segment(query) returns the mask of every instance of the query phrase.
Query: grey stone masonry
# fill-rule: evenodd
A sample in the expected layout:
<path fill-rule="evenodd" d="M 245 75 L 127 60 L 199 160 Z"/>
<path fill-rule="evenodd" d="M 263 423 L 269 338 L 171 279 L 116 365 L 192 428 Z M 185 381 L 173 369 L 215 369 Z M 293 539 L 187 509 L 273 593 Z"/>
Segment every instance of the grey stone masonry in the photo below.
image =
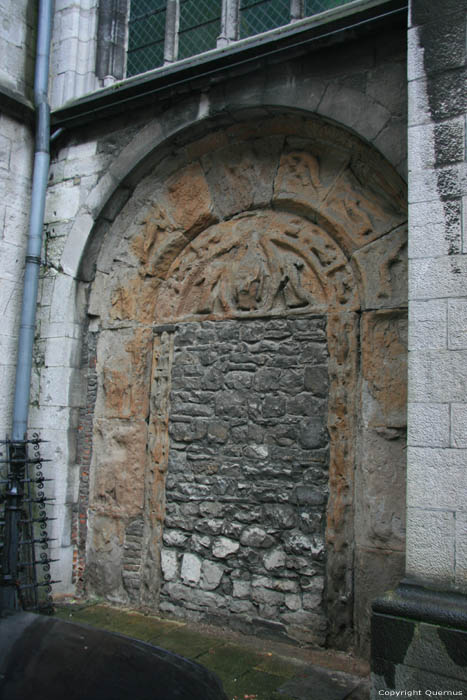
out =
<path fill-rule="evenodd" d="M 30 125 L 9 114 L 5 95 L 15 95 L 23 104 L 31 101 L 34 75 L 36 4 L 23 0 L 13 2 L 0 2 L 0 90 L 2 94 L 0 112 L 0 331 L 0 391 L 2 398 L 0 409 L 0 431 L 3 439 L 11 430 L 11 419 L 13 404 L 16 363 L 16 351 L 21 301 L 22 280 L 28 225 L 28 218 L 32 171 L 34 136 Z"/>
<path fill-rule="evenodd" d="M 27 0 L 16 0 L 12 2 L 0 2 L 0 85 L 31 100 L 34 80 L 35 47 L 36 37 L 37 3 L 32 3 Z"/>
<path fill-rule="evenodd" d="M 467 371 L 466 278 L 467 270 L 465 216 L 467 199 L 466 132 L 467 96 L 466 0 L 439 3 L 435 0 L 412 0 L 410 10 L 408 67 L 409 85 L 409 270 L 409 369 L 407 505 L 407 547 L 406 572 L 409 577 L 432 586 L 467 592 L 467 541 L 465 524 L 467 520 L 465 497 L 467 451 L 465 437 Z"/>
<path fill-rule="evenodd" d="M 325 317 L 190 323 L 179 325 L 175 338 L 169 430 L 170 446 L 166 495 L 166 515 L 162 554 L 163 580 L 160 609 L 168 611 L 183 608 L 194 617 L 230 615 L 249 623 L 259 618 L 280 624 L 280 631 L 295 638 L 323 643 L 326 626 L 322 603 L 325 568 L 324 534 L 328 484 L 328 462 L 327 401 L 328 385 Z"/>

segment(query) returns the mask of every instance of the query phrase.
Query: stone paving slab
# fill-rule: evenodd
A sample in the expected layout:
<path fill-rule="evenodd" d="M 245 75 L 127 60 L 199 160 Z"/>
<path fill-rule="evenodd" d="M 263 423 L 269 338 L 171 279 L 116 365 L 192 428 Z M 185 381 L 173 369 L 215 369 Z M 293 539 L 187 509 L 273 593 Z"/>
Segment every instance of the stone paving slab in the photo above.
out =
<path fill-rule="evenodd" d="M 210 658 L 214 650 L 222 646 L 222 640 L 201 635 L 198 633 L 182 628 L 157 635 L 150 640 L 152 644 L 166 648 L 194 660 L 200 660 L 199 663 L 207 664 L 199 659 L 206 657 Z M 183 652 L 178 650 L 183 649 Z"/>
<path fill-rule="evenodd" d="M 229 700 L 244 700 L 246 697 L 249 700 L 293 700 L 293 696 L 286 694 L 282 694 L 278 689 L 278 677 L 276 676 L 258 671 L 250 670 L 238 679 L 224 681 L 224 690 Z"/>
<path fill-rule="evenodd" d="M 315 667 L 307 670 L 285 683 L 278 691 L 290 695 L 298 700 L 345 700 L 359 684 L 360 678 L 346 674 L 333 672 Z"/>
<path fill-rule="evenodd" d="M 56 608 L 56 615 L 61 618 L 98 627 L 146 641 L 200 663 L 220 677 L 229 700 L 368 700 L 368 682 L 360 676 L 313 665 L 309 661 L 314 652 L 280 644 L 280 651 L 269 640 L 244 638 L 226 630 L 161 618 L 106 605 L 85 603 L 61 605 Z M 320 652 L 322 658 L 326 660 L 325 652 Z"/>

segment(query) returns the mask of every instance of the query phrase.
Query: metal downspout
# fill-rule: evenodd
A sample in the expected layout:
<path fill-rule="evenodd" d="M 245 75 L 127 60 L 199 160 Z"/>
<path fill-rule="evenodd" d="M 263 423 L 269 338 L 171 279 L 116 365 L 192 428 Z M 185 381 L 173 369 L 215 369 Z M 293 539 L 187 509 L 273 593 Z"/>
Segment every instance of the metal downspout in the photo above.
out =
<path fill-rule="evenodd" d="M 28 237 L 18 344 L 11 440 L 8 449 L 9 472 L 7 488 L 5 492 L 5 516 L 2 561 L 2 585 L 0 589 L 0 609 L 16 609 L 18 605 L 18 565 L 19 531 L 21 516 L 21 497 L 24 485 L 22 479 L 27 459 L 26 433 L 27 429 L 37 299 L 41 254 L 45 201 L 49 167 L 50 113 L 48 98 L 49 61 L 54 0 L 40 0 L 39 9 L 34 91 L 36 118 L 35 150 Z"/>
<path fill-rule="evenodd" d="M 28 239 L 18 346 L 11 441 L 22 441 L 26 437 L 29 403 L 38 286 L 41 256 L 45 201 L 50 159 L 49 149 L 50 133 L 50 108 L 48 102 L 49 63 L 54 0 L 40 0 L 34 88 L 34 100 L 36 112 L 36 128 L 35 151 Z"/>

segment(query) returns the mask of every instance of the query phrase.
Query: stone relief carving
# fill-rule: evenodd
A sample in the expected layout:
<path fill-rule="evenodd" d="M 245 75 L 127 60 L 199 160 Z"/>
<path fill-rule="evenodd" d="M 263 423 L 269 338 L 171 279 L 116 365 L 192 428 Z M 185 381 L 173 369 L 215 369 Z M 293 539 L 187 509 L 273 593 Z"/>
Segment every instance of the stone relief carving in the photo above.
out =
<path fill-rule="evenodd" d="M 317 312 L 334 305 L 347 308 L 353 301 L 354 289 L 351 272 L 344 255 L 323 229 L 301 217 L 268 211 L 243 214 L 230 221 L 210 227 L 185 249 L 172 264 L 158 297 L 157 306 L 158 319 L 175 319 L 258 316 Z"/>
<path fill-rule="evenodd" d="M 323 144 L 313 144 L 315 155 L 305 151 L 292 151 L 282 155 L 275 183 L 275 195 L 278 200 L 291 200 L 307 208 L 311 206 L 318 213 L 322 213 L 325 218 L 332 222 L 334 232 L 342 246 L 350 253 L 354 250 L 378 238 L 405 221 L 406 217 L 400 186 L 388 180 L 375 168 L 356 160 L 351 160 L 349 154 L 345 154 L 328 144 L 323 149 Z"/>

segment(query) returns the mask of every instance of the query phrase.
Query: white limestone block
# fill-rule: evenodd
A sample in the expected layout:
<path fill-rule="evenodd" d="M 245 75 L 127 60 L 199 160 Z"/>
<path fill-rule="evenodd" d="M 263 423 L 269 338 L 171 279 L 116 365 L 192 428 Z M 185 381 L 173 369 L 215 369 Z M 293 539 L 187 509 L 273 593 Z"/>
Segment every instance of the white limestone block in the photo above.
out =
<path fill-rule="evenodd" d="M 452 446 L 463 449 L 463 448 L 467 448 L 467 403 L 453 403 L 451 406 L 451 432 Z"/>
<path fill-rule="evenodd" d="M 463 402 L 467 393 L 467 350 L 459 350 L 455 352 L 448 350 L 414 350 L 409 355 L 409 402 L 443 403 L 448 402 Z"/>
<path fill-rule="evenodd" d="M 206 590 L 215 590 L 220 583 L 224 572 L 224 567 L 218 564 L 208 560 L 204 560 L 202 567 L 202 578 L 201 587 Z"/>
<path fill-rule="evenodd" d="M 448 347 L 453 350 L 466 349 L 467 347 L 467 298 L 462 298 L 458 299 L 450 299 L 448 302 Z"/>
<path fill-rule="evenodd" d="M 45 211 L 45 220 L 48 224 L 53 221 L 60 221 L 74 218 L 78 210 L 80 193 L 79 185 L 74 185 L 72 181 L 60 183 L 48 189 Z"/>
<path fill-rule="evenodd" d="M 199 557 L 193 554 L 189 553 L 185 553 L 182 558 L 181 577 L 185 584 L 196 584 L 199 582 L 201 575 L 201 561 Z"/>
<path fill-rule="evenodd" d="M 228 538 L 224 537 L 219 537 L 214 543 L 212 552 L 215 557 L 221 559 L 225 558 L 234 553 L 238 551 L 240 544 Z"/>
<path fill-rule="evenodd" d="M 409 507 L 407 515 L 407 560 L 406 570 L 408 575 L 412 575 L 437 584 L 452 583 L 454 578 L 455 524 L 454 513 Z"/>
<path fill-rule="evenodd" d="M 467 274 L 467 256 L 461 255 L 453 255 L 441 257 L 429 257 L 410 260 L 409 268 L 409 300 L 426 299 L 437 299 L 453 297 L 464 297 L 466 292 L 465 281 Z"/>
<path fill-rule="evenodd" d="M 408 83 L 408 115 L 409 135 L 410 133 L 410 127 L 422 124 L 426 124 L 431 122 L 431 112 L 428 97 L 426 79 L 424 78 L 419 78 Z M 409 136 L 409 150 L 410 148 L 410 134 Z"/>
<path fill-rule="evenodd" d="M 171 550 L 163 548 L 161 552 L 161 564 L 164 580 L 169 581 L 175 580 L 177 578 L 178 570 L 178 560 L 177 553 Z"/>
<path fill-rule="evenodd" d="M 467 449 L 409 447 L 407 465 L 407 506 L 411 508 L 449 510 L 453 512 L 458 510 L 467 511 L 467 504 L 465 497 L 467 486 Z"/>
<path fill-rule="evenodd" d="M 444 298 L 435 300 L 421 301 L 414 301 L 410 304 L 409 311 L 409 350 L 447 349 L 447 302 Z"/>
<path fill-rule="evenodd" d="M 455 581 L 456 587 L 465 593 L 467 590 L 467 512 L 457 512 L 456 515 L 455 552 Z"/>
<path fill-rule="evenodd" d="M 431 447 L 450 447 L 450 409 L 449 404 L 410 403 L 408 406 L 408 444 L 412 446 Z"/>
<path fill-rule="evenodd" d="M 427 168 L 432 169 L 435 163 L 434 132 L 434 123 L 429 123 L 410 127 L 410 132 L 408 152 L 408 166 L 409 172 L 419 171 Z"/>
<path fill-rule="evenodd" d="M 408 53 L 407 66 L 408 82 L 412 81 L 425 77 L 425 70 L 423 56 L 424 52 L 420 45 L 419 32 L 419 28 L 410 28 L 407 35 L 408 41 Z"/>

